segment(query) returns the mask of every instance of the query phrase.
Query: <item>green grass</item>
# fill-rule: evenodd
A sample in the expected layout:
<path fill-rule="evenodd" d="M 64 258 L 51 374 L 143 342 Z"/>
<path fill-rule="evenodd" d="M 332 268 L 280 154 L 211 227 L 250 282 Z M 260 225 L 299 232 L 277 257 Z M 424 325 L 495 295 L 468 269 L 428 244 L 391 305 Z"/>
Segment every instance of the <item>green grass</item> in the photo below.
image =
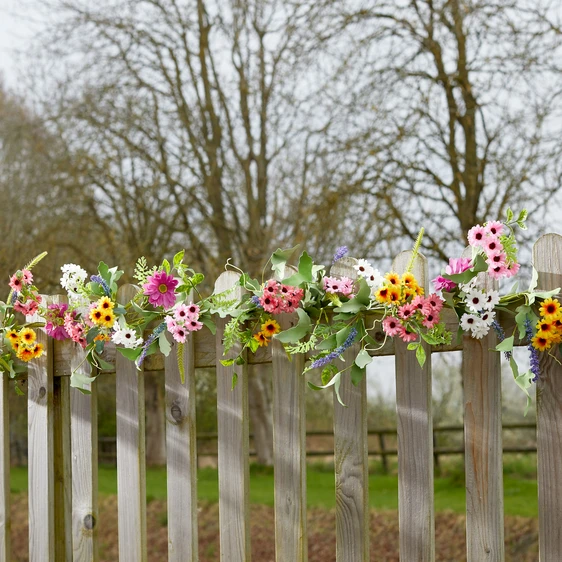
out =
<path fill-rule="evenodd" d="M 504 477 L 504 502 L 506 515 L 537 517 L 537 485 L 535 479 L 527 479 L 530 475 L 519 460 L 512 465 L 506 463 L 506 473 Z M 450 510 L 459 513 L 465 513 L 465 493 L 463 473 L 452 466 L 445 477 L 435 477 L 435 506 L 437 511 Z M 308 468 L 308 505 L 330 508 L 335 508 L 333 467 L 313 465 Z M 369 483 L 370 506 L 382 510 L 397 510 L 398 481 L 396 475 L 381 475 L 376 466 L 371 472 Z M 250 483 L 250 502 L 259 504 L 273 505 L 273 470 L 253 466 L 251 470 Z M 218 478 L 216 469 L 204 468 L 198 472 L 198 493 L 200 499 L 214 502 L 218 501 Z M 166 499 L 166 472 L 164 468 L 147 469 L 147 500 Z M 99 494 L 112 495 L 117 493 L 117 480 L 115 467 L 104 466 L 99 469 Z M 13 468 L 11 474 L 11 489 L 16 493 L 27 491 L 27 468 Z M 515 471 L 510 471 L 510 466 L 516 467 Z"/>

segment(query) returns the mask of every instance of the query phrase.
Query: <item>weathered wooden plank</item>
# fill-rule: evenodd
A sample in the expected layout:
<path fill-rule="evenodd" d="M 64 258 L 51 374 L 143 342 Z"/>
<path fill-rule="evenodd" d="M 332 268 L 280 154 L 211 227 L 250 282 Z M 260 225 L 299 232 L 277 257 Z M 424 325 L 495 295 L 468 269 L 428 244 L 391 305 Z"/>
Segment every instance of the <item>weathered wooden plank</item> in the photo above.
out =
<path fill-rule="evenodd" d="M 537 444 L 539 523 L 539 558 L 541 562 L 552 562 L 562 560 L 562 388 L 562 368 L 556 360 L 543 353 L 540 361 L 541 375 L 537 385 Z M 533 263 L 539 273 L 538 290 L 549 290 L 562 286 L 562 236 L 555 234 L 547 234 L 538 239 L 533 250 Z M 560 361 L 560 355 L 556 350 L 555 354 Z"/>
<path fill-rule="evenodd" d="M 502 562 L 505 558 L 504 547 L 502 440 L 501 369 L 501 354 L 493 350 L 497 344 L 497 336 L 492 328 L 487 336 L 479 340 L 465 334 L 463 338 L 463 353 L 462 372 L 463 380 L 465 448 L 467 562 Z M 481 273 L 478 278 L 483 290 L 497 290 L 497 284 L 487 274 Z M 469 248 L 464 257 L 470 257 Z"/>
<path fill-rule="evenodd" d="M 57 377 L 53 382 L 54 391 L 53 396 L 53 414 L 54 463 L 55 541 L 55 560 L 69 562 L 73 561 L 72 548 L 72 487 L 70 426 L 70 379 L 66 377 Z"/>
<path fill-rule="evenodd" d="M 305 378 L 302 374 L 304 367 L 304 355 L 294 355 L 290 361 L 281 343 L 275 340 L 272 343 L 273 371 L 273 446 L 274 464 L 276 561 L 281 562 L 289 560 L 296 562 L 305 562 L 308 558 L 306 511 L 306 425 L 305 402 Z M 282 314 L 276 318 L 283 330 L 296 324 L 296 315 Z"/>
<path fill-rule="evenodd" d="M 368 453 L 367 424 L 366 375 L 357 386 L 352 385 L 349 369 L 342 376 L 339 392 L 345 407 L 339 403 L 334 392 L 334 453 L 336 496 L 336 561 L 341 562 L 365 562 L 369 560 L 369 502 Z M 337 262 L 331 271 L 331 275 L 356 278 L 356 272 L 353 267 L 356 260 L 352 258 L 343 258 Z M 354 344 L 344 352 L 345 368 L 352 365 L 359 350 L 358 344 Z"/>
<path fill-rule="evenodd" d="M 400 555 L 400 560 L 406 562 L 429 562 L 435 559 L 434 503 L 432 413 L 432 393 L 431 356 L 428 352 L 424 368 L 420 367 L 414 353 L 407 350 L 407 344 L 395 337 L 395 353 L 398 450 Z M 420 253 L 416 259 L 412 271 L 419 283 L 427 292 L 427 261 Z M 393 270 L 400 274 L 405 272 L 411 257 L 411 251 L 399 253 L 393 263 Z"/>
<path fill-rule="evenodd" d="M 166 359 L 165 384 L 166 416 L 166 437 L 168 508 L 168 562 L 194 562 L 198 560 L 197 499 L 197 460 L 195 373 L 194 358 L 194 338 L 191 334 L 184 345 L 185 349 L 180 359 L 177 354 L 177 343 L 173 345 L 172 351 Z M 178 359 L 182 360 L 185 373 L 185 384 L 181 383 Z"/>
<path fill-rule="evenodd" d="M 116 357 L 116 390 L 118 509 L 119 560 L 123 561 L 146 562 L 147 558 L 146 527 L 145 430 L 145 402 L 143 373 L 136 368 L 135 364 L 118 353 Z M 124 302 L 132 298 L 136 293 L 136 289 L 129 284 L 119 289 L 119 302 Z"/>
<path fill-rule="evenodd" d="M 11 558 L 10 532 L 11 528 L 10 501 L 10 432 L 9 409 L 9 375 L 4 372 L 1 373 L 0 400 L 0 562 L 10 562 Z"/>
<path fill-rule="evenodd" d="M 73 553 L 74 559 L 86 562 L 95 562 L 99 560 L 98 545 L 98 445 L 97 386 L 94 381 L 86 390 L 90 390 L 91 394 L 86 394 L 75 388 L 71 388 L 71 440 L 72 462 L 72 519 Z M 76 369 L 87 377 L 91 376 L 91 367 L 84 359 L 84 351 L 76 343 L 71 358 L 71 370 Z"/>
<path fill-rule="evenodd" d="M 29 558 L 34 562 L 55 562 L 54 455 L 54 440 L 53 423 L 54 419 L 53 396 L 53 340 L 42 330 L 37 330 L 37 341 L 44 345 L 45 352 L 41 357 L 30 362 L 28 369 L 28 485 L 29 505 Z M 40 319 L 36 317 L 27 318 L 32 322 Z"/>
<path fill-rule="evenodd" d="M 248 378 L 246 365 L 225 367 L 218 361 L 216 368 L 217 378 L 218 442 L 219 497 L 220 547 L 220 562 L 247 562 L 251 561 L 249 513 L 249 424 L 248 401 Z M 236 273 L 228 271 L 220 275 L 215 285 L 215 291 L 220 292 L 234 287 L 239 277 Z M 225 326 L 229 319 L 218 319 L 217 320 L 216 347 L 216 356 L 221 359 L 223 350 L 222 341 Z M 233 389 L 233 378 L 237 373 L 237 384 Z M 240 295 L 240 289 L 233 293 L 233 298 Z M 232 350 L 230 356 L 235 356 L 239 350 Z"/>

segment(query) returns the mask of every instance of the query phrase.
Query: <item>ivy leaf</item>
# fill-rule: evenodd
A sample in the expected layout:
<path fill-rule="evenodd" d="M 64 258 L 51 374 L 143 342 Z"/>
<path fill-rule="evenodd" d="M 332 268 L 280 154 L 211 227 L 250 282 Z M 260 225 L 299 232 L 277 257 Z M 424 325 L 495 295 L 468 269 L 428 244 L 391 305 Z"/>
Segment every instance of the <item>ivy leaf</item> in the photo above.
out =
<path fill-rule="evenodd" d="M 185 250 L 182 250 L 175 254 L 175 255 L 173 259 L 173 264 L 174 268 L 177 268 L 184 258 Z"/>
<path fill-rule="evenodd" d="M 313 390 L 319 390 L 327 388 L 336 384 L 336 382 L 340 380 L 341 376 L 341 371 L 338 371 L 326 384 L 320 385 L 316 385 L 309 381 L 307 383 L 309 387 Z"/>
<path fill-rule="evenodd" d="M 422 345 L 418 345 L 417 349 L 416 350 L 416 357 L 421 368 L 422 366 L 422 369 L 424 365 L 426 360 L 426 353 L 424 348 Z"/>
<path fill-rule="evenodd" d="M 132 361 L 136 361 L 136 359 L 140 356 L 142 352 L 142 348 L 125 348 L 117 347 L 116 349 L 126 358 Z"/>
<path fill-rule="evenodd" d="M 373 361 L 373 359 L 365 349 L 362 349 L 357 355 L 355 359 L 355 365 L 361 369 L 363 369 L 369 364 Z"/>
<path fill-rule="evenodd" d="M 235 388 L 237 384 L 238 380 L 238 375 L 235 371 L 235 373 L 233 373 L 232 380 L 231 390 L 232 392 Z"/>
<path fill-rule="evenodd" d="M 284 284 L 292 286 L 298 286 L 305 282 L 309 282 L 309 283 L 313 281 L 313 276 L 312 272 L 313 262 L 312 258 L 306 253 L 308 252 L 303 252 L 300 257 L 298 267 L 298 272 L 282 281 Z"/>
<path fill-rule="evenodd" d="M 74 371 L 71 375 L 70 380 L 70 386 L 79 390 L 85 394 L 91 394 L 89 388 L 92 382 L 97 378 L 96 376 L 92 377 L 88 376 L 82 372 L 78 371 Z"/>
<path fill-rule="evenodd" d="M 316 344 L 316 349 L 321 350 L 329 350 L 334 349 L 337 347 L 337 343 L 336 334 L 333 334 L 327 338 L 323 340 L 317 345 Z"/>
<path fill-rule="evenodd" d="M 412 342 L 408 344 L 407 349 L 408 350 L 415 350 L 418 348 L 419 344 L 419 342 Z"/>
<path fill-rule="evenodd" d="M 300 340 L 310 332 L 312 328 L 312 324 L 309 315 L 302 309 L 300 308 L 296 310 L 299 317 L 297 325 L 274 335 L 275 338 L 282 343 L 294 343 Z"/>
<path fill-rule="evenodd" d="M 284 269 L 287 261 L 291 256 L 297 249 L 298 245 L 294 247 L 287 249 L 279 249 L 275 251 L 272 255 L 270 259 L 272 264 L 272 269 L 278 277 L 282 277 L 284 273 Z"/>
<path fill-rule="evenodd" d="M 367 308 L 370 302 L 371 289 L 364 278 L 359 279 L 359 290 L 356 296 L 341 306 L 335 309 L 336 312 L 345 313 L 356 313 Z"/>
<path fill-rule="evenodd" d="M 166 333 L 167 332 L 162 332 L 159 337 L 159 348 L 162 354 L 167 357 L 169 354 L 171 350 L 171 345 L 167 338 Z"/>
<path fill-rule="evenodd" d="M 351 369 L 351 381 L 354 386 L 358 386 L 358 385 L 362 380 L 365 375 L 366 371 L 366 369 L 361 367 L 356 364 L 354 364 Z"/>
<path fill-rule="evenodd" d="M 506 338 L 500 343 L 495 347 L 496 351 L 505 352 L 510 352 L 513 350 L 514 344 L 514 336 L 509 336 L 511 337 Z"/>
<path fill-rule="evenodd" d="M 86 342 L 89 344 L 93 342 L 95 338 L 99 335 L 100 331 L 100 329 L 96 327 L 94 327 L 89 329 L 86 335 Z"/>
<path fill-rule="evenodd" d="M 234 364 L 235 360 L 234 358 L 230 359 L 221 359 L 220 362 L 222 365 L 226 367 L 231 366 Z"/>

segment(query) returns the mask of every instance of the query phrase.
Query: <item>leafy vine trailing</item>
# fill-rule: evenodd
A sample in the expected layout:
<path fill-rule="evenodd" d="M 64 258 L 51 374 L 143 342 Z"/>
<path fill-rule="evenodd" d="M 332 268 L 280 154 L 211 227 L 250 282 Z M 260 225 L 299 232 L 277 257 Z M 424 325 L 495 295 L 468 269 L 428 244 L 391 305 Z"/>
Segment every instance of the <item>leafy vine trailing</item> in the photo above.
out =
<path fill-rule="evenodd" d="M 97 273 L 90 276 L 76 263 L 62 266 L 61 286 L 67 291 L 68 303 L 45 305 L 33 282 L 32 268 L 47 254 L 43 253 L 10 277 L 8 300 L 0 303 L 0 370 L 15 378 L 26 369 L 25 363 L 38 359 L 46 352 L 35 330 L 42 327 L 49 337 L 59 340 L 70 339 L 85 350 L 85 359 L 93 368 L 91 377 L 76 369 L 70 383 L 86 392 L 99 370 L 112 368 L 103 358 L 106 344 L 111 341 L 122 355 L 141 366 L 147 356 L 159 350 L 167 356 L 171 351 L 171 338 L 177 343 L 177 357 L 182 381 L 185 377 L 183 356 L 186 340 L 205 326 L 215 334 L 214 317 L 229 318 L 223 333 L 224 366 L 244 364 L 247 355 L 277 340 L 289 355 L 306 353 L 308 360 L 304 372 L 318 370 L 319 380 L 308 385 L 317 390 L 332 387 L 341 403 L 339 390 L 342 377 L 349 375 L 355 385 L 361 381 L 374 354 L 387 344 L 388 337 L 399 340 L 415 354 L 421 367 L 425 364 L 427 346 L 451 345 L 453 336 L 441 318 L 444 309 L 452 309 L 458 318 L 457 339 L 464 333 L 480 340 L 493 328 L 499 341 L 496 348 L 510 363 L 516 384 L 527 394 L 527 408 L 530 400 L 528 389 L 540 377 L 539 354 L 562 344 L 562 313 L 557 290 L 536 291 L 538 276 L 534 269 L 529 289 L 521 292 L 515 286 L 502 297 L 485 279 L 499 280 L 515 276 L 519 269 L 515 229 L 526 229 L 526 210 L 516 216 L 508 209 L 506 219 L 474 226 L 467 235 L 472 257 L 451 258 L 441 274 L 431 281 L 435 290 L 427 295 L 413 272 L 423 235 L 423 228 L 416 241 L 406 270 L 401 274 L 391 271 L 383 274 L 364 259 L 341 261 L 347 255 L 347 247 L 338 248 L 329 267 L 315 263 L 305 251 L 300 255 L 296 271 L 288 271 L 287 264 L 297 248 L 276 250 L 265 265 L 271 265 L 272 278 L 257 280 L 228 263 L 227 267 L 240 272 L 237 286 L 203 298 L 198 290 L 205 277 L 184 264 L 184 251 L 177 253 L 171 263 L 166 259 L 159 265 L 149 265 L 143 256 L 137 261 L 133 276 L 140 286 L 133 297 L 123 302 L 117 290 L 123 271 L 100 262 Z M 530 355 L 530 369 L 521 373 L 512 352 L 517 339 L 527 344 Z M 496 315 L 500 312 L 514 318 L 514 332 L 507 336 Z M 291 314 L 295 325 L 282 330 L 278 320 L 281 314 Z"/>

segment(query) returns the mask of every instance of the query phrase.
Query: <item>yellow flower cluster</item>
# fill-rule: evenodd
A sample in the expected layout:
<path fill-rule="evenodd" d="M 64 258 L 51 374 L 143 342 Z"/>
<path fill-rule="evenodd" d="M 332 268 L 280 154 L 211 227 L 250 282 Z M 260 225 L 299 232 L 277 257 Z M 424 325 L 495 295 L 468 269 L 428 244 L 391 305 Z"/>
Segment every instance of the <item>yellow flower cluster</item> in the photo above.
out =
<path fill-rule="evenodd" d="M 549 298 L 543 301 L 539 309 L 540 315 L 540 319 L 536 326 L 537 333 L 532 340 L 533 346 L 540 351 L 544 351 L 550 349 L 553 345 L 562 343 L 562 312 L 560 302 L 556 299 Z"/>
<path fill-rule="evenodd" d="M 19 331 L 13 330 L 8 331 L 6 335 L 10 343 L 12 348 L 16 353 L 17 358 L 26 362 L 39 357 L 44 353 L 44 348 L 43 344 L 37 342 L 37 337 L 35 331 L 30 328 L 24 328 Z"/>
<path fill-rule="evenodd" d="M 271 337 L 275 334 L 280 332 L 280 325 L 276 321 L 271 319 L 267 321 L 261 325 L 261 331 L 254 335 L 254 339 L 258 341 L 260 347 L 263 346 L 268 346 Z"/>
<path fill-rule="evenodd" d="M 419 295 L 423 295 L 424 291 L 417 281 L 412 273 L 405 273 L 401 276 L 393 272 L 385 274 L 385 284 L 377 290 L 375 294 L 376 299 L 383 304 L 398 305 L 406 303 L 409 299 Z"/>
<path fill-rule="evenodd" d="M 97 302 L 95 307 L 90 310 L 89 316 L 92 322 L 97 326 L 101 327 L 112 328 L 115 322 L 115 317 L 114 310 L 115 304 L 107 297 L 102 297 Z"/>

